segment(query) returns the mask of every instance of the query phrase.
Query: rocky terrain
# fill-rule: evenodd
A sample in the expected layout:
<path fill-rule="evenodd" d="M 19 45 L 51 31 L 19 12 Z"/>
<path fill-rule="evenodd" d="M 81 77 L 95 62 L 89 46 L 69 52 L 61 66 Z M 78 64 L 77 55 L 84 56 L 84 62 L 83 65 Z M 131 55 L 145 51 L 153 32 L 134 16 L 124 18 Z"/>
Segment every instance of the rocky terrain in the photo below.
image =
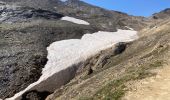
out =
<path fill-rule="evenodd" d="M 147 18 L 141 17 L 130 16 L 124 13 L 115 11 L 111 11 L 91 5 L 79 0 L 65 0 L 65 2 L 63 2 L 60 0 L 0 0 L 3 1 L 7 2 L 10 4 L 17 4 L 17 5 L 30 7 L 38 9 L 45 9 L 50 11 L 57 12 L 61 14 L 76 18 L 83 19 L 89 22 L 95 26 L 100 28 L 100 30 L 116 31 L 115 30 L 115 28 L 118 27 L 124 28 L 124 26 L 128 26 L 133 28 L 137 30 L 138 28 L 138 30 L 142 28 L 147 25 L 149 20 L 145 19 Z"/>
<path fill-rule="evenodd" d="M 0 87 L 1 93 L 0 91 L 1 96 L 6 97 L 6 95 L 11 97 L 10 93 L 11 94 L 18 92 L 26 87 L 31 83 L 37 80 L 41 74 L 42 69 L 46 63 L 47 59 L 46 58 L 47 54 L 46 47 L 53 42 L 64 39 L 77 38 L 81 37 L 84 34 L 91 31 L 95 31 L 95 29 L 93 29 L 89 26 L 85 26 L 81 27 L 80 25 L 76 25 L 71 23 L 63 23 L 59 21 L 55 22 L 50 22 L 51 25 L 49 27 L 49 21 L 46 22 L 42 21 L 44 22 L 39 21 L 41 22 L 35 23 L 38 25 L 35 25 L 23 28 L 17 27 L 16 27 L 15 23 L 14 26 L 16 28 L 13 28 L 9 30 L 1 30 L 1 35 L 0 33 L 1 40 L 0 44 L 1 50 L 0 49 L 1 55 L 0 53 L 1 63 L 1 78 L 0 83 L 1 83 Z M 13 27 L 13 25 L 11 26 L 7 26 L 9 27 Z"/>
<path fill-rule="evenodd" d="M 168 27 L 170 27 L 169 20 L 168 20 L 162 24 L 157 25 L 158 28 L 152 28 L 148 27 L 140 32 L 140 34 L 144 34 L 140 39 L 128 44 L 126 44 L 126 48 L 121 54 L 115 55 L 115 52 L 111 49 L 104 51 L 98 55 L 92 58 L 96 60 L 89 60 L 95 64 L 88 63 L 86 67 L 90 66 L 93 71 L 90 75 L 88 74 L 82 77 L 78 76 L 65 86 L 58 89 L 51 95 L 46 100 L 61 100 L 66 99 L 71 100 L 69 99 L 78 100 L 107 100 L 105 99 L 114 100 L 118 100 L 122 98 L 124 100 L 133 100 L 138 99 L 143 100 L 143 98 L 146 100 L 152 96 L 151 100 L 155 100 L 155 97 L 160 97 L 164 95 L 158 95 L 160 91 L 156 96 L 151 94 L 157 91 L 152 91 L 152 89 L 157 88 L 162 88 L 167 89 L 166 91 L 162 90 L 163 94 L 164 92 L 168 93 L 169 89 L 164 87 L 164 83 L 156 85 L 156 82 L 154 87 L 152 87 L 152 83 L 150 83 L 150 87 L 145 87 L 145 91 L 148 88 L 150 93 L 145 94 L 144 91 L 140 94 L 142 90 L 140 90 L 142 87 L 142 83 L 138 89 L 139 83 L 137 85 L 133 85 L 143 79 L 157 75 L 158 70 L 163 70 L 165 72 L 164 67 L 167 69 L 169 65 L 169 60 L 170 54 L 169 56 L 170 46 L 169 42 L 170 31 Z M 127 93 L 125 92 L 132 90 L 134 91 L 131 94 L 126 96 L 127 97 L 121 98 Z M 167 77 L 165 80 L 166 81 L 170 80 Z M 138 88 L 137 94 L 135 89 Z M 144 96 L 148 95 L 147 97 L 142 97 Z M 158 100 L 164 100 L 163 98 Z M 97 60 L 97 63 L 95 61 Z M 169 74 L 165 73 L 163 74 Z M 97 71 L 96 69 L 97 66 Z"/>
<path fill-rule="evenodd" d="M 156 74 L 153 70 L 164 66 L 168 63 L 169 55 L 169 34 L 170 30 L 169 17 L 170 16 L 169 9 L 167 9 L 148 18 L 132 16 L 119 12 L 106 10 L 83 2 L 78 0 L 68 0 L 64 1 L 56 0 L 1 0 L 0 7 L 0 98 L 5 99 L 13 96 L 27 87 L 32 83 L 35 82 L 40 78 L 42 70 L 47 62 L 47 47 L 54 42 L 67 39 L 80 39 L 85 33 L 93 33 L 99 31 L 109 31 L 113 32 L 117 29 L 133 29 L 138 31 L 140 38 L 134 42 L 124 43 L 119 43 L 112 47 L 102 51 L 87 59 L 77 71 L 72 80 L 60 88 L 59 88 L 54 91 L 39 91 L 35 90 L 29 91 L 22 96 L 22 100 L 44 100 L 47 96 L 47 100 L 68 100 L 72 99 L 81 100 L 103 100 L 107 99 L 112 100 L 117 100 L 124 96 L 126 92 L 133 87 L 132 83 L 144 78 L 152 76 Z M 61 20 L 65 15 L 86 21 L 90 24 L 85 25 L 83 24 L 78 24 L 65 20 Z"/>
<path fill-rule="evenodd" d="M 73 23 L 65 21 L 61 21 L 60 19 L 63 15 L 44 10 L 29 8 L 24 7 L 24 8 L 19 7 L 16 10 L 12 8 L 13 9 L 2 9 L 2 13 L 5 12 L 9 12 L 9 13 L 6 17 L 1 20 L 0 41 L 0 48 L 1 46 L 0 53 L 0 63 L 1 61 L 0 68 L 0 79 L 1 82 L 0 87 L 0 96 L 7 97 L 11 96 L 25 88 L 31 83 L 37 80 L 41 74 L 42 69 L 46 63 L 47 59 L 46 58 L 47 54 L 46 47 L 53 42 L 60 40 L 74 38 L 80 38 L 83 34 L 88 33 L 95 32 L 97 29 L 92 26 L 82 25 L 73 24 Z"/>

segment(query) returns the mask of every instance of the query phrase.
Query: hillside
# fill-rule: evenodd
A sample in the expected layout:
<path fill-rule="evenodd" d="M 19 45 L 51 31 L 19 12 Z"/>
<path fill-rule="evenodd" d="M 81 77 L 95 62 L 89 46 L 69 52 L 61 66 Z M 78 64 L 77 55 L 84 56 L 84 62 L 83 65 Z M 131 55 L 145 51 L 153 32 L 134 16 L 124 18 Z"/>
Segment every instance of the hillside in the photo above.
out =
<path fill-rule="evenodd" d="M 170 28 L 169 19 L 169 9 L 160 12 L 155 14 L 149 18 L 129 15 L 121 12 L 108 10 L 88 4 L 79 0 L 68 0 L 64 1 L 56 0 L 0 0 L 0 77 L 0 98 L 4 99 L 9 98 L 26 89 L 31 84 L 37 81 L 42 75 L 49 60 L 49 54 L 54 57 L 53 62 L 49 67 L 54 66 L 60 68 L 64 67 L 64 61 L 66 66 L 71 62 L 73 64 L 75 59 L 84 60 L 72 65 L 74 69 L 67 69 L 68 73 L 73 72 L 68 78 L 64 79 L 65 77 L 55 78 L 55 76 L 51 77 L 51 72 L 49 75 L 42 83 L 44 88 L 38 84 L 35 88 L 29 90 L 23 93 L 22 100 L 43 100 L 48 96 L 47 100 L 68 100 L 72 99 L 81 100 L 90 100 L 92 99 L 97 100 L 102 99 L 117 100 L 125 95 L 125 93 L 133 87 L 132 83 L 137 84 L 140 79 L 153 76 L 157 74 L 153 69 L 161 69 L 169 63 L 169 39 Z M 42 90 L 47 88 L 47 89 L 55 86 L 55 81 L 59 79 L 63 81 L 50 91 L 38 91 L 38 89 Z M 47 51 L 54 42 L 59 42 L 59 45 L 53 45 L 59 49 L 52 48 L 53 52 L 52 54 Z M 132 42 L 132 40 L 136 39 L 136 35 L 127 33 L 129 32 L 136 33 L 138 30 L 139 39 Z M 62 45 L 63 40 L 68 40 L 67 44 Z M 90 50 L 94 51 L 100 49 L 101 51 L 93 53 Z M 67 60 L 59 59 L 66 56 Z M 89 53 L 90 57 L 85 58 Z M 74 41 L 82 41 L 79 43 Z M 107 49 L 103 49 L 103 47 L 107 47 Z M 64 49 L 59 48 L 61 47 L 65 47 Z M 61 65 L 58 61 L 62 62 Z M 111 43 L 114 46 L 110 46 Z M 69 47 L 73 47 L 70 50 Z M 57 59 L 55 63 L 55 58 Z M 60 76 L 63 75 L 59 73 Z"/>
<path fill-rule="evenodd" d="M 1 68 L 0 75 L 0 97 L 7 97 L 11 96 L 25 88 L 31 83 L 35 81 L 40 77 L 42 68 L 43 68 L 46 63 L 47 59 L 46 58 L 47 54 L 46 47 L 52 43 L 53 42 L 65 39 L 78 38 L 80 38 L 83 34 L 87 33 L 96 32 L 97 28 L 94 27 L 89 25 L 81 25 L 75 24 L 71 22 L 60 20 L 63 15 L 55 13 L 50 11 L 44 10 L 38 10 L 33 8 L 25 7 L 19 7 L 16 9 L 2 10 L 9 15 L 3 16 L 3 20 L 1 20 L 0 29 L 1 27 L 0 34 L 0 53 L 1 51 L 0 58 L 0 64 Z"/>
<path fill-rule="evenodd" d="M 147 32 L 151 32 L 150 33 L 143 36 L 139 39 L 131 43 L 127 44 L 127 48 L 126 49 L 123 53 L 116 55 L 115 54 L 112 50 L 107 50 L 96 56 L 100 56 L 99 58 L 95 59 L 98 63 L 97 63 L 96 62 L 94 66 L 90 66 L 93 71 L 90 75 L 86 75 L 82 77 L 76 76 L 78 77 L 74 79 L 69 83 L 63 87 L 57 90 L 47 99 L 45 100 L 61 100 L 65 99 L 86 100 L 117 100 L 122 98 L 126 93 L 127 92 L 131 90 L 135 90 L 136 87 L 138 92 L 136 94 L 136 91 L 132 92 L 129 96 L 126 97 L 122 100 L 130 100 L 137 99 L 144 100 L 141 98 L 143 98 L 147 99 L 151 97 L 144 97 L 139 95 L 142 90 L 139 89 L 141 89 L 143 85 L 141 83 L 141 88 L 137 88 L 138 86 L 141 79 L 143 79 L 157 75 L 157 70 L 164 70 L 164 68 L 168 68 L 170 61 L 169 63 L 170 51 L 170 43 L 169 39 L 170 37 L 170 32 L 169 28 L 170 26 L 169 19 L 168 21 L 162 25 L 157 26 L 157 28 L 149 28 L 144 29 L 146 33 Z M 164 81 L 162 83 L 162 84 L 155 85 L 155 88 L 162 87 L 163 89 L 165 83 L 163 83 Z M 151 96 L 154 91 L 150 90 L 150 96 Z M 167 90 L 165 91 L 161 91 L 164 92 L 169 91 L 168 87 Z M 102 66 L 98 66 L 97 64 L 102 64 Z M 142 30 L 140 34 L 144 34 Z M 103 55 L 104 55 L 105 59 L 102 59 Z M 137 98 L 137 94 L 141 97 Z M 150 83 L 151 87 L 152 89 L 152 83 Z M 167 74 L 168 76 L 168 72 L 163 74 Z M 161 96 L 157 94 L 157 96 L 156 97 Z M 133 85 L 136 83 L 138 85 Z M 156 31 L 151 31 L 151 30 L 155 30 Z M 154 96 L 153 95 L 153 100 L 154 100 Z M 165 100 L 163 99 L 158 99 L 161 100 Z M 161 77 L 165 77 L 167 76 L 163 76 Z M 95 56 L 93 59 L 96 58 Z M 147 87 L 144 88 L 147 89 Z M 101 63 L 104 62 L 103 64 Z"/>

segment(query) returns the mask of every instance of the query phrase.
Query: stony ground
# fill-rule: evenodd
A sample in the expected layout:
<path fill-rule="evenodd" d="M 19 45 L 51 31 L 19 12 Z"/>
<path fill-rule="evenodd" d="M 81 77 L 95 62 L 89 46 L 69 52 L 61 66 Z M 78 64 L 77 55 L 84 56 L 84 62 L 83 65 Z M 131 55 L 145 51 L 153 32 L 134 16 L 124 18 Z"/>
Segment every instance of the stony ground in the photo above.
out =
<path fill-rule="evenodd" d="M 170 67 L 168 64 L 167 66 L 161 69 L 157 70 L 157 75 L 153 77 L 148 78 L 138 81 L 137 82 L 133 84 L 132 90 L 129 91 L 125 96 L 124 98 L 123 96 L 123 100 L 170 100 L 170 94 L 169 96 L 170 92 Z"/>

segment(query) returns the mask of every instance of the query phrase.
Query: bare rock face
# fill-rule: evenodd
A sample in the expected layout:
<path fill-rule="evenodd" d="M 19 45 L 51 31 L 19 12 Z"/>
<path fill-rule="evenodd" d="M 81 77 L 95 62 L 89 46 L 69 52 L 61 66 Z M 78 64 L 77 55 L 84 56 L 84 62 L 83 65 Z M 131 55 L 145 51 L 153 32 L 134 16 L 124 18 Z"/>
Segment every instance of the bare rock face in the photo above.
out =
<path fill-rule="evenodd" d="M 3 3 L 1 4 L 0 5 L 0 20 L 1 24 L 3 22 L 7 23 L 22 22 L 30 21 L 34 19 L 34 20 L 37 19 L 51 19 L 56 20 L 61 18 L 62 16 L 63 18 L 63 15 L 53 12 L 45 10 L 40 9 L 36 9 L 28 7 L 22 7 L 14 5 L 10 5 Z"/>

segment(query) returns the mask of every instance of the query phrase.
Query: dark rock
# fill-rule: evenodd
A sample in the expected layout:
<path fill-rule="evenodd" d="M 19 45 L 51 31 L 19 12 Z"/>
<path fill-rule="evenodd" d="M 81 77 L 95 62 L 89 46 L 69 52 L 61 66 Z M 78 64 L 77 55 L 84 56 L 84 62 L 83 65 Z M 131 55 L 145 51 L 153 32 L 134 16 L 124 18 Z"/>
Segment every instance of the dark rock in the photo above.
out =
<path fill-rule="evenodd" d="M 21 100 L 45 100 L 47 96 L 51 94 L 51 93 L 46 91 L 42 92 L 39 92 L 35 90 L 33 91 L 31 91 L 24 94 L 23 95 Z"/>
<path fill-rule="evenodd" d="M 0 10 L 0 15 L 5 14 L 3 13 L 7 14 L 4 16 L 0 16 L 0 22 L 9 22 L 7 23 L 11 22 L 9 23 L 16 22 L 22 22 L 38 19 L 50 19 L 57 20 L 61 18 L 62 17 L 64 16 L 55 12 L 49 11 L 48 10 L 36 9 L 28 7 L 20 7 L 18 6 L 8 7 L 12 5 L 4 5 L 3 4 L 4 8 Z"/>
<path fill-rule="evenodd" d="M 127 44 L 128 43 L 118 43 L 115 47 L 115 52 L 114 50 L 115 54 L 115 55 L 120 54 L 124 51 L 125 51 Z"/>
<path fill-rule="evenodd" d="M 93 69 L 90 67 L 88 71 L 87 75 L 89 75 L 93 73 Z"/>

